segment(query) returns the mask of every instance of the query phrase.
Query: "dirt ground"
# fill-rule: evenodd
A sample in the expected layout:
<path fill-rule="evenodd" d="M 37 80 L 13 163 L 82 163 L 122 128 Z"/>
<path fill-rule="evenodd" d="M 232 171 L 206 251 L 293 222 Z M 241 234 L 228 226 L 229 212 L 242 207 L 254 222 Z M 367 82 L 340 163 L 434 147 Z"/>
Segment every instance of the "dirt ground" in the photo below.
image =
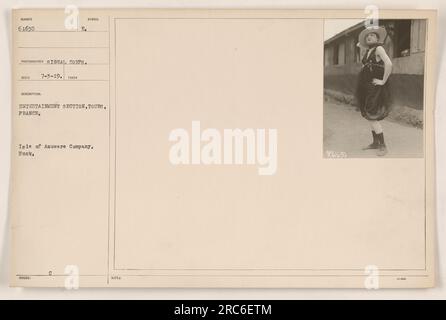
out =
<path fill-rule="evenodd" d="M 361 148 L 371 143 L 372 137 L 370 126 L 367 120 L 363 118 L 353 105 L 345 105 L 327 97 L 324 103 L 324 147 L 325 157 L 338 157 L 361 158 L 376 157 L 376 150 L 361 150 Z M 384 136 L 388 151 L 386 158 L 415 157 L 423 157 L 423 130 L 421 129 L 391 121 L 385 119 L 381 121 L 384 132 Z"/>

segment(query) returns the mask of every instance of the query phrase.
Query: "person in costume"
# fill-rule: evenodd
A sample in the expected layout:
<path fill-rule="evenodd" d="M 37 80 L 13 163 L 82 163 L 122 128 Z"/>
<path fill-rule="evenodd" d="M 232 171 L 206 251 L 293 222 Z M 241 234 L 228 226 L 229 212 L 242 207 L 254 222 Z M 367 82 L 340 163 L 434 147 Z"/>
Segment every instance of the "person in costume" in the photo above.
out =
<path fill-rule="evenodd" d="M 362 59 L 362 67 L 358 77 L 358 81 L 356 93 L 356 97 L 362 116 L 369 121 L 372 133 L 372 143 L 362 149 L 364 150 L 371 149 L 376 149 L 377 155 L 380 156 L 387 154 L 387 148 L 384 139 L 384 132 L 380 121 L 387 117 L 390 111 L 391 101 L 389 84 L 388 80 L 392 70 L 392 62 L 382 45 L 386 38 L 387 34 L 384 27 L 370 27 L 364 29 L 359 36 L 359 45 L 367 49 Z"/>

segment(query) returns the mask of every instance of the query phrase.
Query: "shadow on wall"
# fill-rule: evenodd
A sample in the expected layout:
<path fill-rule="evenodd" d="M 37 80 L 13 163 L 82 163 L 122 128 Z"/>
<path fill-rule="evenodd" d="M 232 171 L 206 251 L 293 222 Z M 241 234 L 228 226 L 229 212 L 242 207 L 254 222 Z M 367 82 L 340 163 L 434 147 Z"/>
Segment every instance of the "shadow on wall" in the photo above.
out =
<path fill-rule="evenodd" d="M 424 77 L 423 75 L 413 74 L 392 74 L 388 79 L 392 95 L 392 101 L 395 106 L 403 106 L 419 110 L 423 110 Z M 354 95 L 357 81 L 357 73 L 359 73 L 360 65 L 358 65 L 357 72 L 353 73 L 335 74 L 326 74 L 324 77 L 324 89 L 339 91 L 341 93 L 349 95 Z M 329 68 L 334 68 L 337 66 L 330 66 Z"/>

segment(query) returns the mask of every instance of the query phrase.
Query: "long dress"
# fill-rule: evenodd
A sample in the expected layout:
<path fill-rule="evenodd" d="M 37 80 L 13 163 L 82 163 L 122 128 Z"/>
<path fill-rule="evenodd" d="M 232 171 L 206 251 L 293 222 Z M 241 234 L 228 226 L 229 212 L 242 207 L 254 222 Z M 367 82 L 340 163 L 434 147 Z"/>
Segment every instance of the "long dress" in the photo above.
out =
<path fill-rule="evenodd" d="M 374 85 L 373 80 L 374 78 L 382 80 L 384 75 L 384 64 L 383 60 L 377 61 L 375 53 L 377 46 L 367 50 L 367 51 L 363 57 L 362 62 L 363 65 L 358 77 L 358 81 L 356 93 L 356 97 L 362 116 L 368 120 L 381 120 L 388 116 L 391 109 L 391 100 L 389 84 L 390 76 L 384 85 Z"/>

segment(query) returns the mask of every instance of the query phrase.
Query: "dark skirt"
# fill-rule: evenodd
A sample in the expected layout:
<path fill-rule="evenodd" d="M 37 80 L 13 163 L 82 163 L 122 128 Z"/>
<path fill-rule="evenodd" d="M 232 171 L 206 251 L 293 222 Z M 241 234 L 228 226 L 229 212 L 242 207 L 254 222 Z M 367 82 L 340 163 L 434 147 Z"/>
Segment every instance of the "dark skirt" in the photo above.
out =
<path fill-rule="evenodd" d="M 374 85 L 372 81 L 375 77 L 364 67 L 359 74 L 356 92 L 356 99 L 362 115 L 365 119 L 378 121 L 387 117 L 391 109 L 390 81 L 391 75 L 384 85 Z M 382 77 L 377 77 L 378 79 L 382 79 Z"/>

